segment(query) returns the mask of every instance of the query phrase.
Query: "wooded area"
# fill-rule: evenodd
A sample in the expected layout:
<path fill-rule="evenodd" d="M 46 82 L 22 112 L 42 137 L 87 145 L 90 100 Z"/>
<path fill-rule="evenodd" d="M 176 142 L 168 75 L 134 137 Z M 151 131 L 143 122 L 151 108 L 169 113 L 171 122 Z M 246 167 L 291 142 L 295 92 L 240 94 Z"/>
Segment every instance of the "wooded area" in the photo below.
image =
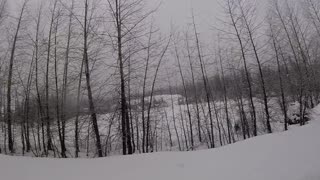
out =
<path fill-rule="evenodd" d="M 170 33 L 163 33 L 154 21 L 154 15 L 161 4 L 147 8 L 145 0 L 54 0 L 38 2 L 23 0 L 15 10 L 11 10 L 7 0 L 0 0 L 0 152 L 13 155 L 18 154 L 40 157 L 101 157 L 118 154 L 150 153 L 160 151 L 190 151 L 205 148 L 215 148 L 260 135 L 287 130 L 289 125 L 296 124 L 305 125 L 309 119 L 308 110 L 319 104 L 320 94 L 320 0 L 301 0 L 294 3 L 280 0 L 270 0 L 265 15 L 261 16 L 257 9 L 257 4 L 250 0 L 220 0 L 223 13 L 219 18 L 211 20 L 217 24 L 211 29 L 217 37 L 211 40 L 199 33 L 196 14 L 190 10 L 190 22 L 182 30 L 172 24 Z"/>

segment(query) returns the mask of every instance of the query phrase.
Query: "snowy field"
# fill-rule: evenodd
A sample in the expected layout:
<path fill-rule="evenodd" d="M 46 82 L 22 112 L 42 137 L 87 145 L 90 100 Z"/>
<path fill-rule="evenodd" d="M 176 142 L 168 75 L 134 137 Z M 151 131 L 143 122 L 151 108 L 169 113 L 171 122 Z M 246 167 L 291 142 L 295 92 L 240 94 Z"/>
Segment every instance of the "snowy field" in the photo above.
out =
<path fill-rule="evenodd" d="M 187 107 L 185 104 L 179 105 L 179 99 L 183 96 L 177 95 L 160 95 L 153 97 L 159 102 L 163 102 L 162 106 L 156 108 L 152 108 L 151 113 L 151 128 L 156 136 L 154 139 L 154 152 L 175 151 L 186 151 L 190 150 L 190 136 L 189 123 L 187 115 Z M 99 129 L 105 156 L 112 156 L 122 154 L 122 144 L 120 130 L 120 117 L 118 113 L 110 113 L 108 114 L 99 114 L 98 119 Z M 79 133 L 80 157 L 97 157 L 95 143 L 94 133 L 92 129 L 89 116 L 82 116 L 79 120 Z M 200 111 L 202 139 L 206 142 L 200 143 L 198 137 L 197 121 L 195 104 L 191 104 L 190 108 L 193 127 L 194 139 L 194 150 L 208 149 L 208 132 L 209 124 L 206 103 L 199 103 Z M 215 103 L 216 110 L 211 102 L 211 106 L 213 115 L 213 122 L 216 148 L 220 146 L 218 130 L 218 121 L 222 131 L 222 141 L 223 145 L 228 144 L 226 134 L 227 128 L 227 124 L 225 116 L 224 103 L 219 101 Z M 271 124 L 273 132 L 282 132 L 284 128 L 283 118 L 283 114 L 276 97 L 269 100 L 269 109 L 271 117 Z M 231 122 L 233 136 L 235 143 L 244 139 L 241 131 L 235 132 L 235 124 L 240 122 L 239 109 L 235 101 L 229 100 L 228 105 L 229 109 L 228 111 Z M 75 118 L 72 118 L 67 121 L 66 130 L 66 136 L 67 156 L 70 158 L 74 157 L 74 140 Z M 262 135 L 266 134 L 266 125 L 264 121 L 264 106 L 260 99 L 255 99 L 255 103 L 257 115 L 258 135 Z M 134 136 L 135 142 L 139 136 L 139 142 L 141 147 L 142 130 L 141 109 L 132 110 Z M 14 129 L 15 136 L 14 142 L 16 149 L 15 155 L 22 156 L 21 134 L 20 127 Z M 57 126 L 55 122 L 51 127 L 53 142 L 57 150 L 60 151 Z M 299 112 L 299 104 L 291 103 L 288 109 L 289 118 L 294 112 Z M 28 156 L 45 157 L 44 152 L 36 152 L 34 149 L 32 152 L 26 153 L 23 156 Z M 34 145 L 37 134 L 37 130 L 35 126 L 31 131 L 31 144 Z M 244 101 L 245 106 L 244 109 L 248 119 L 250 116 L 249 102 Z M 3 129 L 0 135 L 0 142 L 4 142 L 5 135 Z M 50 152 L 49 157 L 59 157 L 59 153 Z M 0 148 L 5 149 L 4 144 L 0 143 Z M 251 123 L 249 128 L 253 128 Z M 217 113 L 217 117 L 215 114 L 215 109 Z M 138 123 L 139 129 L 136 128 Z M 140 153 L 138 149 L 136 153 Z M 140 132 L 138 137 L 137 132 Z M 170 138 L 172 142 L 170 145 Z"/>
<path fill-rule="evenodd" d="M 312 111 L 312 120 L 308 125 L 301 127 L 293 127 L 290 131 L 261 136 L 227 146 L 211 150 L 203 150 L 195 152 L 172 152 L 148 154 L 128 156 L 115 156 L 107 158 L 97 159 L 36 159 L 25 157 L 13 157 L 0 155 L 0 169 L 1 179 L 6 180 L 74 180 L 98 180 L 102 179 L 115 180 L 193 180 L 197 179 L 202 180 L 308 180 L 320 180 L 320 142 L 317 137 L 320 137 L 320 105 Z"/>
<path fill-rule="evenodd" d="M 156 135 L 154 139 L 154 152 L 175 151 L 185 151 L 190 150 L 190 136 L 189 121 L 187 115 L 187 107 L 185 104 L 179 105 L 179 99 L 181 95 L 159 95 L 154 97 L 154 99 L 164 104 L 151 110 L 151 129 Z M 120 117 L 118 113 L 110 113 L 108 114 L 99 114 L 98 119 L 99 129 L 105 156 L 122 155 L 122 144 L 120 130 Z M 95 140 L 89 116 L 81 116 L 79 122 L 79 132 L 80 157 L 97 157 L 96 153 Z M 194 141 L 194 150 L 208 149 L 208 132 L 210 127 L 207 109 L 207 104 L 204 102 L 199 104 L 200 112 L 202 139 L 206 142 L 200 143 L 198 138 L 198 134 L 196 110 L 195 104 L 191 104 L 190 108 L 193 127 Z M 227 128 L 226 116 L 223 102 L 217 101 L 215 104 L 211 103 L 211 108 L 213 115 L 213 122 L 216 148 L 220 146 L 218 130 L 218 121 L 221 128 L 222 134 L 222 141 L 223 145 L 229 144 L 226 136 Z M 269 100 L 269 109 L 271 117 L 271 124 L 273 132 L 281 132 L 284 128 L 283 119 L 283 114 L 276 97 Z M 235 101 L 231 100 L 228 103 L 228 111 L 231 122 L 233 138 L 237 142 L 243 140 L 241 131 L 235 132 L 235 124 L 240 122 L 239 109 Z M 72 118 L 67 121 L 66 132 L 67 157 L 74 157 L 74 140 L 75 118 Z M 141 147 L 142 129 L 141 109 L 134 109 L 132 112 L 134 136 L 135 142 L 138 138 Z M 255 99 L 255 103 L 257 115 L 258 134 L 262 135 L 266 133 L 266 125 L 263 120 L 265 116 L 263 103 L 259 99 Z M 21 134 L 20 127 L 14 129 L 15 139 L 14 141 L 16 149 L 15 155 L 22 156 Z M 53 123 L 51 127 L 55 147 L 59 150 L 59 146 L 58 131 L 56 123 Z M 37 130 L 35 126 L 32 130 L 31 140 L 31 144 L 34 145 L 37 134 Z M 24 156 L 44 156 L 43 152 L 38 152 L 34 151 L 24 154 Z M 248 119 L 250 116 L 249 102 L 244 101 L 245 106 L 244 109 Z M 300 106 L 295 104 L 289 106 L 288 113 L 290 115 Z M 5 132 L 0 133 L 0 142 L 4 142 Z M 49 157 L 58 157 L 59 153 L 53 154 L 51 151 Z M 3 143 L 0 144 L 2 149 L 5 149 Z M 139 139 L 136 133 L 139 132 Z M 252 123 L 249 128 L 253 128 Z M 138 123 L 139 129 L 136 128 Z M 172 142 L 170 145 L 170 138 Z"/>

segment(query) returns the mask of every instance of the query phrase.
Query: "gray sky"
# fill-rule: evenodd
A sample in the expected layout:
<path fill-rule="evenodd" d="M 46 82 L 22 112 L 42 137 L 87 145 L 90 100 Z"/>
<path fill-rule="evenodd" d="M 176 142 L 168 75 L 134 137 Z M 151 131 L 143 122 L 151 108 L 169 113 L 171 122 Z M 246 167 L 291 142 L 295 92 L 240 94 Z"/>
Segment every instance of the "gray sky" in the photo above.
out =
<path fill-rule="evenodd" d="M 171 22 L 176 27 L 180 28 L 184 28 L 187 24 L 192 22 L 191 16 L 192 8 L 196 18 L 196 22 L 199 28 L 200 33 L 205 30 L 207 34 L 209 30 L 214 23 L 215 17 L 217 17 L 219 13 L 220 5 L 218 4 L 218 0 L 147 0 L 156 3 L 152 3 L 152 5 L 162 2 L 160 8 L 156 14 L 155 18 L 157 23 L 164 31 L 169 31 Z"/>
<path fill-rule="evenodd" d="M 198 30 L 200 34 L 202 40 L 208 41 L 209 39 L 212 43 L 212 38 L 218 37 L 213 27 L 217 27 L 222 24 L 217 18 L 221 19 L 223 16 L 223 10 L 222 5 L 224 0 L 147 0 L 146 2 L 151 3 L 147 6 L 154 6 L 157 4 L 161 3 L 160 9 L 156 12 L 155 18 L 157 23 L 163 32 L 169 32 L 171 21 L 175 28 L 184 29 L 188 23 L 192 23 L 192 9 L 193 9 L 195 17 Z M 257 11 L 263 17 L 267 9 L 267 5 L 270 0 L 251 0 L 257 2 L 258 9 Z"/>
<path fill-rule="evenodd" d="M 184 28 L 186 24 L 192 22 L 191 16 L 192 8 L 196 18 L 196 23 L 198 27 L 200 32 L 211 33 L 208 32 L 217 21 L 216 18 L 220 17 L 222 9 L 220 4 L 224 1 L 222 0 L 145 0 L 148 4 L 147 6 L 155 7 L 161 3 L 161 5 L 155 16 L 155 20 L 159 27 L 165 32 L 170 31 L 170 23 L 174 24 L 175 27 Z M 9 0 L 10 6 L 14 8 L 17 4 L 21 4 L 22 0 Z M 265 4 L 270 0 L 251 0 L 253 1 L 257 1 L 260 7 L 265 7 Z M 39 0 L 31 0 L 32 2 L 37 1 L 41 1 Z M 46 0 L 42 0 L 45 2 Z"/>

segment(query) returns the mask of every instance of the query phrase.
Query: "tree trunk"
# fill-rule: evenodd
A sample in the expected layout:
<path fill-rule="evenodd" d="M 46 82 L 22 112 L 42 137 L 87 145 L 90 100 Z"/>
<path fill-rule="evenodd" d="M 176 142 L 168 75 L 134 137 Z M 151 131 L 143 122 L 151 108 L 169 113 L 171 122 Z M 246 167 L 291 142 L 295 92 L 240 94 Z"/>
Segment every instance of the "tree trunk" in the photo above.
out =
<path fill-rule="evenodd" d="M 225 79 L 224 70 L 223 66 L 221 52 L 219 48 L 219 58 L 221 71 L 223 87 L 224 101 L 224 106 L 226 118 L 228 134 L 228 137 L 229 143 L 232 143 L 231 138 L 231 128 L 232 128 L 229 117 L 228 105 L 227 90 Z"/>
<path fill-rule="evenodd" d="M 287 109 L 287 105 L 284 90 L 282 76 L 280 61 L 278 48 L 277 45 L 277 41 L 275 35 L 273 31 L 272 25 L 270 24 L 271 35 L 272 43 L 276 58 L 277 64 L 278 73 L 280 86 L 281 100 L 282 104 L 282 108 L 284 116 L 284 130 L 287 131 L 288 129 L 288 124 L 287 119 L 288 121 Z"/>
<path fill-rule="evenodd" d="M 185 81 L 182 70 L 181 66 L 180 59 L 178 52 L 177 46 L 175 43 L 175 52 L 178 64 L 180 74 L 181 78 L 184 91 L 185 99 L 186 100 L 187 112 L 189 123 L 190 133 L 191 149 L 193 150 L 194 145 L 193 134 L 193 129 L 191 115 L 189 105 L 189 101 L 186 87 L 185 82 Z"/>
<path fill-rule="evenodd" d="M 171 35 L 170 38 L 167 43 L 163 51 L 162 52 L 156 68 L 156 72 L 155 73 L 152 85 L 150 98 L 148 108 L 147 116 L 146 133 L 146 152 L 148 152 L 149 141 L 150 127 L 150 115 L 152 106 L 153 98 L 154 91 L 157 78 L 160 67 L 165 54 L 170 44 L 171 40 Z"/>
<path fill-rule="evenodd" d="M 101 144 L 99 131 L 95 109 L 92 92 L 91 85 L 89 64 L 88 51 L 88 46 L 87 48 L 88 42 L 87 40 L 88 36 L 88 31 L 89 27 L 88 22 L 88 0 L 85 0 L 85 7 L 84 26 L 84 48 L 83 57 L 85 69 L 86 82 L 87 86 L 88 96 L 89 103 L 89 107 L 91 118 L 92 124 L 96 139 L 96 147 L 98 152 L 98 156 L 101 157 L 103 157 L 102 148 Z"/>
<path fill-rule="evenodd" d="M 192 13 L 193 22 L 194 32 L 196 39 L 196 43 L 197 47 L 198 57 L 200 64 L 202 76 L 202 79 L 204 84 L 206 96 L 206 99 L 208 108 L 210 123 L 210 137 L 212 141 L 211 144 L 211 148 L 215 148 L 213 124 L 213 120 L 211 108 L 210 99 L 210 94 L 207 82 L 207 78 L 206 77 L 204 68 L 204 64 L 202 60 L 202 56 L 200 46 L 200 42 L 199 40 L 197 31 L 195 21 L 194 15 Z"/>
<path fill-rule="evenodd" d="M 12 132 L 12 125 L 11 98 L 11 91 L 12 83 L 13 69 L 14 61 L 15 57 L 16 45 L 17 42 L 22 20 L 24 12 L 26 7 L 27 1 L 24 1 L 22 8 L 20 12 L 20 16 L 19 17 L 18 22 L 15 33 L 11 50 L 9 66 L 8 72 L 9 72 L 7 83 L 7 118 L 8 142 L 8 147 L 10 152 L 13 153 L 14 153 L 13 141 Z"/>
<path fill-rule="evenodd" d="M 194 91 L 194 95 L 196 107 L 197 124 L 198 128 L 198 134 L 199 142 L 202 142 L 201 129 L 201 122 L 199 106 L 198 94 L 196 84 L 195 82 L 194 69 L 191 57 L 191 54 L 189 44 L 188 36 L 187 35 L 186 40 L 188 57 L 189 61 L 190 67 L 192 78 L 192 83 Z"/>
<path fill-rule="evenodd" d="M 179 148 L 180 152 L 182 150 L 179 136 L 176 124 L 175 112 L 174 107 L 174 102 L 172 92 L 172 88 L 170 82 L 169 76 L 167 72 L 168 77 L 168 81 L 170 94 L 171 104 L 172 114 L 172 118 L 174 125 L 174 127 L 178 143 Z"/>

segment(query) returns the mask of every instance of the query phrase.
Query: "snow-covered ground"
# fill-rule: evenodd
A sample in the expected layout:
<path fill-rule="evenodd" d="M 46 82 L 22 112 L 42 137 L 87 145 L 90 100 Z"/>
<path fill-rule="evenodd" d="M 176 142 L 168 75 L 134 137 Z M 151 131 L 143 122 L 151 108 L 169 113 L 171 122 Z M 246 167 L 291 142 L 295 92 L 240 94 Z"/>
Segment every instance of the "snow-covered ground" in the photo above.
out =
<path fill-rule="evenodd" d="M 151 124 L 151 129 L 154 133 L 153 140 L 155 152 L 173 151 L 185 151 L 190 150 L 190 127 L 187 110 L 187 106 L 178 102 L 184 98 L 180 95 L 158 95 L 153 98 L 158 102 L 158 106 L 152 108 L 150 116 Z M 105 156 L 122 155 L 122 146 L 119 113 L 109 113 L 107 114 L 98 114 L 98 120 L 99 128 L 104 154 Z M 194 150 L 208 149 L 209 143 L 208 133 L 210 128 L 207 107 L 207 103 L 201 102 L 199 105 L 199 114 L 201 126 L 201 130 L 203 142 L 201 143 L 198 138 L 198 131 L 196 111 L 196 104 L 190 105 L 194 142 Z M 89 116 L 80 116 L 79 133 L 80 157 L 97 157 L 94 134 L 92 130 L 91 121 Z M 226 135 L 227 129 L 226 114 L 224 108 L 224 103 L 216 100 L 215 104 L 211 103 L 215 141 L 216 148 L 220 146 L 219 135 L 219 124 L 222 132 L 222 145 L 226 145 L 228 140 Z M 283 114 L 277 98 L 269 98 L 269 110 L 271 118 L 272 132 L 282 132 L 284 128 L 283 118 Z M 241 130 L 236 130 L 235 126 L 240 124 L 240 113 L 238 105 L 234 100 L 228 100 L 228 112 L 232 127 L 231 131 L 234 136 L 234 142 L 243 141 L 243 134 Z M 133 127 L 135 144 L 141 146 L 142 142 L 142 125 L 141 110 L 138 104 L 142 101 L 138 99 L 131 102 L 133 106 L 132 111 Z M 74 157 L 74 140 L 75 118 L 72 118 L 67 121 L 66 132 L 67 157 Z M 266 129 L 264 107 L 263 103 L 261 99 L 255 98 L 254 101 L 256 107 L 257 117 L 258 135 L 266 134 Z M 20 126 L 15 126 L 14 132 L 15 136 L 14 142 L 16 151 L 14 155 L 22 156 L 22 147 Z M 58 131 L 56 123 L 52 123 L 51 130 L 54 144 L 58 152 L 60 148 L 58 136 Z M 244 99 L 244 110 L 251 130 L 253 125 L 250 119 L 250 113 L 249 102 Z M 289 116 L 299 111 L 299 103 L 290 103 L 288 110 Z M 45 156 L 44 151 L 35 151 L 40 148 L 34 148 L 32 152 L 24 154 L 24 156 Z M 5 150 L 4 144 L 5 132 L 5 127 L 0 134 L 0 147 Z M 31 144 L 34 145 L 34 141 L 37 137 L 37 130 L 35 125 L 31 132 L 32 133 Z M 54 153 L 50 151 L 49 157 L 59 157 L 59 153 Z M 149 100 L 150 96 L 145 99 Z M 137 149 L 136 153 L 140 152 Z"/>
<path fill-rule="evenodd" d="M 107 158 L 97 159 L 37 159 L 21 157 L 0 156 L 0 179 L 7 180 L 88 180 L 98 180 L 102 179 L 115 180 L 193 180 L 197 179 L 202 180 L 308 180 L 320 180 L 320 105 L 313 110 L 311 115 L 312 121 L 306 126 L 293 128 L 289 131 L 261 136 L 227 146 L 211 150 L 203 150 L 195 152 L 172 152 L 148 154 L 128 156 L 115 156 Z"/>

